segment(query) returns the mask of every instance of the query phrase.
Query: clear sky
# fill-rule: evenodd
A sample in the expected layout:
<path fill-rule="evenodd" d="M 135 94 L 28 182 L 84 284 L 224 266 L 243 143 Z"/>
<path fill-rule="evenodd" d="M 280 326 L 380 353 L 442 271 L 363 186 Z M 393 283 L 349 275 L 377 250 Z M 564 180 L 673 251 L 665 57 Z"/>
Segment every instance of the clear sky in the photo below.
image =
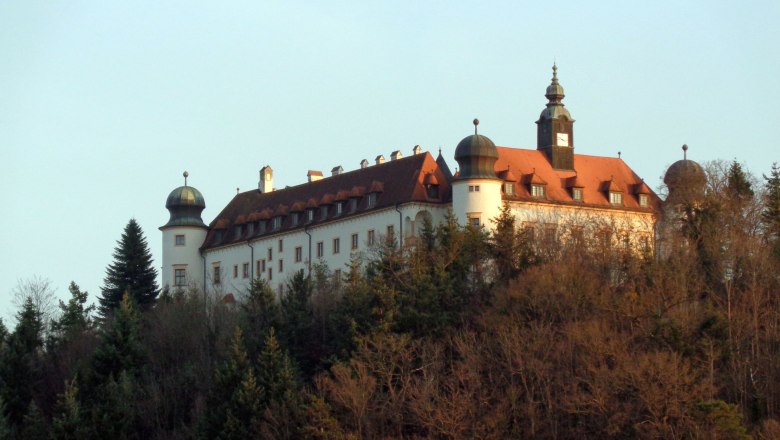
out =
<path fill-rule="evenodd" d="M 158 267 L 161 261 L 161 227 L 169 218 L 164 206 L 168 192 L 183 183 L 183 170 L 206 199 L 205 221 L 209 223 L 237 191 L 256 187 L 260 167 L 272 165 L 276 187 L 302 183 L 308 169 L 358 168 L 360 160 L 400 149 L 407 156 L 416 143 L 435 154 L 440 147 L 454 170 L 452 155 L 459 140 L 472 132 L 472 118 L 480 118 L 480 132 L 502 146 L 535 148 L 535 122 L 544 105 L 554 59 L 574 123 L 576 153 L 615 156 L 621 150 L 625 161 L 655 189 L 666 167 L 681 156 L 680 145 L 690 145 L 689 157 L 698 161 L 739 159 L 758 177 L 780 158 L 776 133 L 780 124 L 780 1 L 470 1 L 350 1 L 146 2 L 1 0 L 0 6 L 0 316 L 11 317 L 10 295 L 19 278 L 48 277 L 63 299 L 72 279 L 96 297 L 121 230 L 133 216 L 144 230 Z"/>

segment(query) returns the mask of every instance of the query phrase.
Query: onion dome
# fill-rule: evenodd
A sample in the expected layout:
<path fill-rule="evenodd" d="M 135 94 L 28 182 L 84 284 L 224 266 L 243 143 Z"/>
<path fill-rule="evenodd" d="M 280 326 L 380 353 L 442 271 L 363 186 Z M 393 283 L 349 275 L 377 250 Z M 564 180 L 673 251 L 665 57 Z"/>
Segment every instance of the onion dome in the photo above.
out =
<path fill-rule="evenodd" d="M 703 190 L 706 180 L 706 176 L 702 167 L 697 162 L 687 159 L 687 145 L 683 145 L 684 158 L 672 164 L 668 169 L 664 177 L 664 182 L 670 190 L 670 192 L 684 187 L 689 190 L 695 191 L 699 191 Z"/>
<path fill-rule="evenodd" d="M 540 120 L 553 119 L 564 117 L 569 120 L 573 121 L 568 111 L 564 106 L 562 100 L 565 96 L 563 87 L 559 84 L 557 76 L 557 67 L 554 63 L 553 68 L 553 75 L 551 83 L 547 88 L 545 96 L 547 97 L 548 101 L 546 108 L 540 113 Z"/>
<path fill-rule="evenodd" d="M 455 152 L 455 159 L 458 163 L 460 168 L 457 179 L 483 178 L 496 179 L 497 177 L 494 169 L 495 163 L 498 158 L 498 153 L 495 145 L 488 137 L 477 134 L 478 119 L 474 119 L 475 134 L 468 136 L 459 142 Z"/>
<path fill-rule="evenodd" d="M 200 191 L 193 187 L 187 185 L 186 180 L 189 174 L 185 171 L 183 175 L 185 178 L 185 185 L 174 189 L 169 195 L 166 202 L 166 207 L 169 211 L 170 215 L 169 221 L 162 227 L 187 226 L 201 227 L 206 228 L 201 216 L 202 211 L 206 207 L 204 198 Z"/>

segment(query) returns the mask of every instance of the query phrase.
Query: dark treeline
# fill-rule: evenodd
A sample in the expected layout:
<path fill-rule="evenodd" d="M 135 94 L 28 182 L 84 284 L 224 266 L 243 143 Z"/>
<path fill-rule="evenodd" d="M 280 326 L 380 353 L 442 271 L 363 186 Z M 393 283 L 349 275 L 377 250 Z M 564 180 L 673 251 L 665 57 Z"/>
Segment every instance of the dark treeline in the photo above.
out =
<path fill-rule="evenodd" d="M 149 253 L 138 227 L 128 225 L 108 273 L 96 316 L 85 293 L 71 283 L 71 298 L 48 323 L 33 297 L 23 303 L 13 329 L 0 325 L 0 439 L 214 439 L 559 438 L 780 438 L 780 171 L 775 167 L 759 182 L 735 163 L 710 165 L 706 191 L 701 198 L 667 204 L 655 251 L 598 236 L 575 239 L 565 233 L 538 234 L 516 223 L 506 207 L 496 222 L 495 234 L 458 226 L 454 217 L 437 226 L 426 225 L 418 238 L 405 240 L 403 248 L 392 237 L 352 263 L 338 279 L 325 265 L 314 265 L 311 276 L 298 272 L 289 278 L 281 295 L 259 279 L 234 302 L 211 301 L 197 291 L 158 292 L 143 255 Z M 145 281 L 122 285 L 136 273 Z"/>

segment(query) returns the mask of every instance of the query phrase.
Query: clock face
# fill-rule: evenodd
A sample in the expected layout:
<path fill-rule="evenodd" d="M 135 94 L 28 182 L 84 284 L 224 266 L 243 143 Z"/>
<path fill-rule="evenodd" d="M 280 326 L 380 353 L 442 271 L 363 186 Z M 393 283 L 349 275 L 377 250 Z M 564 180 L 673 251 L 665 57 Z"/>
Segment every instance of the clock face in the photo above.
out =
<path fill-rule="evenodd" d="M 559 146 L 568 147 L 569 145 L 569 137 L 567 133 L 557 133 L 556 138 L 556 145 Z"/>

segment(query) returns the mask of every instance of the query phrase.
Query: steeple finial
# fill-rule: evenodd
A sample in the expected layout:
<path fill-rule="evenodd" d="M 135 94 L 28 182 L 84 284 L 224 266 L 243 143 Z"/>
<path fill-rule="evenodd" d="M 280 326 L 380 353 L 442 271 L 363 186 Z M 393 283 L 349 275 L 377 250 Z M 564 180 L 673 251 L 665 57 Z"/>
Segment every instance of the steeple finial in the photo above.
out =
<path fill-rule="evenodd" d="M 557 65 L 555 61 L 554 62 L 552 69 L 553 71 L 552 84 L 558 84 L 557 73 Z"/>
<path fill-rule="evenodd" d="M 476 117 L 473 121 L 473 122 L 475 129 L 475 135 L 477 135 L 477 126 L 479 125 L 479 121 Z"/>
<path fill-rule="evenodd" d="M 184 186 L 187 186 L 187 179 L 189 175 L 189 174 L 186 170 L 183 172 L 184 182 Z"/>
<path fill-rule="evenodd" d="M 687 160 L 687 152 L 688 148 L 687 144 L 683 144 L 682 148 L 684 156 L 684 159 L 682 160 Z"/>

